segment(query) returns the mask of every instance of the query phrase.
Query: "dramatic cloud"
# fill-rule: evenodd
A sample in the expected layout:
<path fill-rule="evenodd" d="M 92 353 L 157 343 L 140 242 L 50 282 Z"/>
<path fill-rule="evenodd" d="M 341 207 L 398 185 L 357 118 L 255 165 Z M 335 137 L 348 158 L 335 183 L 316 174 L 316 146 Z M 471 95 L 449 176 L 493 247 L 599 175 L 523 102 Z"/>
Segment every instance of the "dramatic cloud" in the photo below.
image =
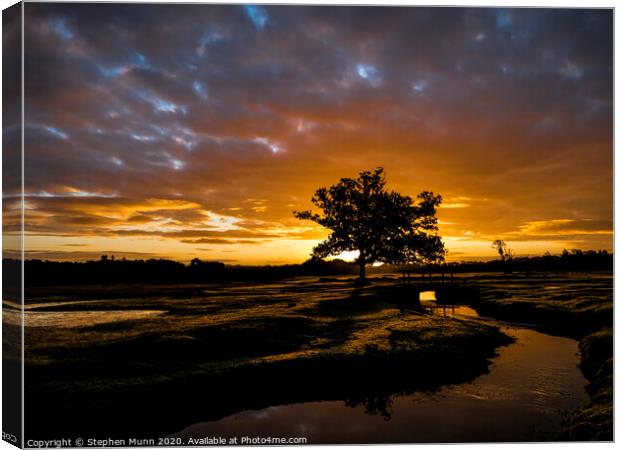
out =
<path fill-rule="evenodd" d="M 40 256 L 71 258 L 71 245 L 83 256 L 98 252 L 165 255 L 176 258 L 232 259 L 242 263 L 301 262 L 326 231 L 293 218 L 292 211 L 306 208 L 315 189 L 378 166 L 385 167 L 390 187 L 413 196 L 425 188 L 444 195 L 440 229 L 454 259 L 492 255 L 491 241 L 504 238 L 520 254 L 560 251 L 563 247 L 612 248 L 612 10 L 192 5 L 29 3 L 25 5 L 26 179 L 27 249 Z M 5 191 L 9 203 L 17 192 Z"/>

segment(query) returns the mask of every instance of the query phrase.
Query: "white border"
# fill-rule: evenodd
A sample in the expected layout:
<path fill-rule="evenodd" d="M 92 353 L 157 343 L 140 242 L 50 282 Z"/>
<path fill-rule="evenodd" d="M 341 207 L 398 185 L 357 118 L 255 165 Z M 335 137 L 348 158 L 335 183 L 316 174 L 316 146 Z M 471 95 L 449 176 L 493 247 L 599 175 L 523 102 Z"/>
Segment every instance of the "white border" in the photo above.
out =
<path fill-rule="evenodd" d="M 234 0 L 226 1 L 212 1 L 137 0 L 132 2 L 124 1 L 108 1 L 104 3 L 191 3 L 214 4 L 305 4 L 328 5 L 338 4 L 343 5 L 428 6 L 508 7 L 567 8 L 615 8 L 616 1 L 591 0 L 587 1 L 563 0 L 545 0 L 544 2 L 532 0 L 522 0 L 518 2 L 497 0 L 478 0 L 471 2 L 460 0 L 440 0 L 415 2 L 404 0 L 381 1 L 327 0 L 297 1 L 293 0 L 271 0 L 262 2 L 253 0 L 243 1 Z M 22 159 L 22 195 L 24 191 L 24 102 L 24 50 L 23 3 L 22 6 Z M 614 164 L 614 175 L 618 166 L 618 161 L 615 157 L 616 152 L 615 137 L 619 125 L 615 121 L 616 104 L 615 87 L 618 75 L 615 69 L 615 65 L 618 49 L 617 37 L 615 31 L 615 12 L 614 10 Z M 552 443 L 550 444 L 534 444 L 555 448 L 559 448 L 565 445 L 577 449 L 589 449 L 591 444 L 599 448 L 607 448 L 615 445 L 610 443 Z M 402 444 L 396 446 L 403 448 L 414 448 L 424 450 L 451 447 L 445 444 L 425 445 Z M 23 229 L 24 223 L 23 194 L 22 196 L 22 324 L 23 326 L 23 285 L 24 281 L 23 264 L 24 240 Z M 518 450 L 526 448 L 533 444 L 490 444 L 506 446 Z M 615 176 L 614 178 L 614 224 L 618 222 L 619 217 L 615 193 Z M 488 448 L 489 444 L 452 444 L 462 446 L 466 448 Z M 0 0 L 0 4 L 3 10 L 17 3 L 13 0 Z M 7 450 L 16 448 L 5 442 L 0 440 L 0 450 Z M 614 413 L 614 436 L 618 436 L 618 422 Z M 614 332 L 614 362 L 616 356 L 615 352 L 618 342 L 618 336 Z M 395 445 L 373 445 L 379 449 L 387 449 L 395 447 Z M 614 307 L 614 325 L 618 316 L 618 311 Z M 616 392 L 614 385 L 614 404 L 618 406 Z M 23 362 L 24 350 L 22 344 L 22 383 L 23 381 Z M 22 409 L 22 438 L 24 435 L 23 407 Z M 301 448 L 320 448 L 326 446 L 315 446 L 309 445 Z M 616 286 L 614 281 L 614 303 L 615 305 Z M 614 250 L 616 241 L 615 226 L 614 226 Z M 0 270 L 0 288 L 2 285 L 2 274 Z M 614 254 L 614 267 L 618 256 Z M 3 28 L 0 20 L 0 34 Z M 0 170 L 0 186 L 2 179 L 2 175 Z M 3 201 L 0 195 L 0 208 Z M 2 415 L 0 411 L 0 424 L 2 420 Z M 0 74 L 2 63 L 0 57 Z M 22 326 L 22 343 L 24 338 Z M 248 447 L 258 449 L 263 447 Z M 24 394 L 22 390 L 22 404 Z M 355 445 L 350 447 L 364 447 Z M 2 117 L 0 111 L 0 123 Z"/>

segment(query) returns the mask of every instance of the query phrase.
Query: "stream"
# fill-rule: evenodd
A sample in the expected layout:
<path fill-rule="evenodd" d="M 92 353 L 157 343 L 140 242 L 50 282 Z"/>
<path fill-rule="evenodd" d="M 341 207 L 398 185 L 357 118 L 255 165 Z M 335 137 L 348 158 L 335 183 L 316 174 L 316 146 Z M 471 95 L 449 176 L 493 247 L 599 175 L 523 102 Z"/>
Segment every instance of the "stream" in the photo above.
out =
<path fill-rule="evenodd" d="M 588 383 L 579 368 L 578 342 L 573 339 L 549 335 L 529 329 L 487 319 L 501 327 L 502 331 L 516 339 L 513 344 L 499 348 L 497 356 L 492 359 L 488 374 L 482 375 L 468 383 L 444 386 L 435 392 L 395 396 L 388 400 L 387 414 L 368 414 L 364 406 L 351 406 L 342 401 L 307 402 L 241 412 L 217 421 L 196 423 L 174 435 L 183 438 L 220 437 L 306 437 L 309 444 L 435 443 L 529 441 L 556 441 L 562 430 L 562 421 L 568 412 L 585 404 L 589 400 L 584 388 Z M 433 313 L 464 318 L 478 316 L 474 309 L 464 306 L 438 310 Z"/>

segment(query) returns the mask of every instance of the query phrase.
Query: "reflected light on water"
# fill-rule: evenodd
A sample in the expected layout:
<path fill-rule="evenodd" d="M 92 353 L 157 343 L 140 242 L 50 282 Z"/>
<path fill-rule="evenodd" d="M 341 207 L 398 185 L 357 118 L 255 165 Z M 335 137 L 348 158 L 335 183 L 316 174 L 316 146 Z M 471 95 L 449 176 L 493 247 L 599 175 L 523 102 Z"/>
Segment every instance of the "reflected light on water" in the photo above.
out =
<path fill-rule="evenodd" d="M 421 291 L 419 295 L 419 300 L 422 301 L 436 301 L 435 291 Z"/>
<path fill-rule="evenodd" d="M 335 401 L 312 402 L 272 407 L 256 411 L 245 411 L 217 421 L 199 423 L 188 427 L 174 435 L 183 437 L 222 436 L 257 436 L 306 437 L 309 444 L 332 443 L 413 443 L 531 441 L 556 440 L 561 432 L 561 422 L 566 411 L 579 407 L 588 400 L 584 387 L 588 383 L 578 368 L 577 342 L 571 339 L 546 335 L 532 330 L 504 327 L 505 332 L 517 339 L 516 343 L 499 349 L 499 355 L 494 359 L 489 373 L 481 376 L 469 383 L 447 386 L 434 393 L 419 392 L 415 394 L 390 396 L 390 419 L 386 420 L 379 414 L 367 414 L 363 406 L 346 406 L 351 402 Z"/>

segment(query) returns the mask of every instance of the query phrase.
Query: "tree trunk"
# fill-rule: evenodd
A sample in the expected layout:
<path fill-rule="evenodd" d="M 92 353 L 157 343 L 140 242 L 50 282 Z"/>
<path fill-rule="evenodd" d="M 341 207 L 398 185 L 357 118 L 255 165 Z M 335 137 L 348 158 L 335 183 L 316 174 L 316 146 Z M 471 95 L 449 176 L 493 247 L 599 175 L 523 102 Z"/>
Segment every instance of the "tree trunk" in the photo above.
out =
<path fill-rule="evenodd" d="M 366 260 L 364 250 L 360 250 L 360 254 L 358 259 L 359 269 L 359 279 L 360 283 L 364 283 L 366 279 L 365 272 Z"/>

